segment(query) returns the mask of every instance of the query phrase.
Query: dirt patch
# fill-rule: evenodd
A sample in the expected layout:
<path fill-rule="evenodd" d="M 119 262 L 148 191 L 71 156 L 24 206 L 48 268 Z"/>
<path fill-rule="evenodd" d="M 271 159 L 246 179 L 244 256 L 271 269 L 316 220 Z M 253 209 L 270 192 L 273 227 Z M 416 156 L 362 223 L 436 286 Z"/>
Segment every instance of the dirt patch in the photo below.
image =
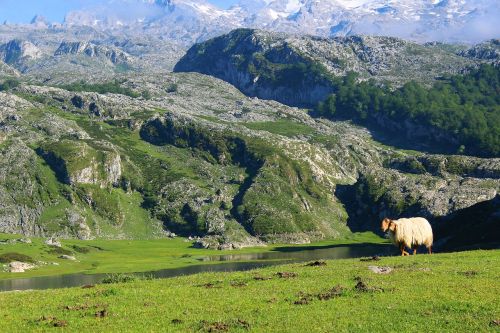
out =
<path fill-rule="evenodd" d="M 209 322 L 204 320 L 200 322 L 201 330 L 206 332 L 213 333 L 226 332 L 232 329 L 238 329 L 250 330 L 251 326 L 250 323 L 245 320 L 241 319 L 234 319 L 227 322 Z"/>
<path fill-rule="evenodd" d="M 378 287 L 371 287 L 367 285 L 364 281 L 360 280 L 359 280 L 355 286 L 354 289 L 359 292 L 382 292 L 384 291 L 382 288 Z"/>
<path fill-rule="evenodd" d="M 299 298 L 298 300 L 294 301 L 294 303 L 292 304 L 299 305 L 306 305 L 311 303 L 314 299 L 319 299 L 317 300 L 324 301 L 329 300 L 333 298 L 342 296 L 344 294 L 345 290 L 342 286 L 338 285 L 331 289 L 321 292 L 317 294 L 307 294 L 303 292 L 299 292 L 298 296 Z"/>
<path fill-rule="evenodd" d="M 261 281 L 270 280 L 273 278 L 271 277 L 255 276 L 252 278 L 257 281 Z"/>
<path fill-rule="evenodd" d="M 498 320 L 493 320 L 490 322 L 490 326 L 498 326 L 496 327 L 500 326 L 500 319 L 496 319 Z"/>
<path fill-rule="evenodd" d="M 251 326 L 247 321 L 240 319 L 237 320 L 237 325 L 242 328 L 248 330 L 249 330 Z"/>
<path fill-rule="evenodd" d="M 85 285 L 80 288 L 85 289 L 95 288 L 95 285 L 89 284 L 90 285 Z"/>
<path fill-rule="evenodd" d="M 324 261 L 315 261 L 313 262 L 308 263 L 304 266 L 314 267 L 325 266 L 328 264 Z"/>
<path fill-rule="evenodd" d="M 64 327 L 68 326 L 68 322 L 66 320 L 62 320 L 52 316 L 42 316 L 42 317 L 35 321 L 35 322 L 40 323 L 44 323 L 50 325 L 48 326 L 57 327 Z"/>
<path fill-rule="evenodd" d="M 459 272 L 459 274 L 463 275 L 470 278 L 470 277 L 474 277 L 478 275 L 479 273 L 478 271 L 472 270 L 468 270 L 470 271 Z"/>
<path fill-rule="evenodd" d="M 209 289 L 217 288 L 221 288 L 221 285 L 222 281 L 216 281 L 214 282 L 210 282 L 200 285 L 199 286 L 199 287 L 203 287 Z"/>
<path fill-rule="evenodd" d="M 87 304 L 80 304 L 78 305 L 67 305 L 63 306 L 63 309 L 69 311 L 82 311 L 90 309 L 105 308 L 108 306 L 104 304 L 97 304 L 93 305 Z"/>
<path fill-rule="evenodd" d="M 275 274 L 280 278 L 284 278 L 286 279 L 290 278 L 294 278 L 298 276 L 297 273 L 291 272 L 279 272 Z"/>
<path fill-rule="evenodd" d="M 310 297 L 301 297 L 301 298 L 293 303 L 296 305 L 308 305 L 312 300 L 312 298 Z"/>
<path fill-rule="evenodd" d="M 52 326 L 57 327 L 64 327 L 68 326 L 68 322 L 65 320 L 54 320 L 51 322 Z"/>
<path fill-rule="evenodd" d="M 77 305 L 73 306 L 67 305 L 63 307 L 64 310 L 73 311 L 79 311 L 86 310 L 90 308 L 91 308 L 91 306 L 86 304 L 82 304 L 84 305 Z"/>
<path fill-rule="evenodd" d="M 378 256 L 371 256 L 373 257 L 366 258 L 362 258 L 359 260 L 365 262 L 374 261 L 379 261 L 382 259 Z"/>
<path fill-rule="evenodd" d="M 325 292 L 317 294 L 317 298 L 320 300 L 328 300 L 337 297 L 342 296 L 344 293 L 344 288 L 339 285 L 338 285 L 333 288 Z"/>
<path fill-rule="evenodd" d="M 243 281 L 231 281 L 231 286 L 236 287 L 244 287 L 248 286 L 248 283 L 247 283 Z"/>
<path fill-rule="evenodd" d="M 221 322 L 212 322 L 212 323 L 205 321 L 200 322 L 201 325 L 203 330 L 210 333 L 226 332 L 229 331 L 230 327 L 227 323 Z"/>
<path fill-rule="evenodd" d="M 106 308 L 99 310 L 95 312 L 95 317 L 98 318 L 103 318 L 108 316 L 109 314 L 109 313 Z"/>

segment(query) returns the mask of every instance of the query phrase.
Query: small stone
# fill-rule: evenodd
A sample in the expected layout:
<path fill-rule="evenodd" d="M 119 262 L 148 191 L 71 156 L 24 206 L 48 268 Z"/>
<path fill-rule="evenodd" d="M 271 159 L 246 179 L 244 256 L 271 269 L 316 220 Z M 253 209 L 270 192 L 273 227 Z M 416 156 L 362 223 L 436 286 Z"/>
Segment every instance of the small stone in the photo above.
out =
<path fill-rule="evenodd" d="M 50 238 L 45 241 L 45 244 L 51 246 L 62 247 L 62 246 L 60 242 L 61 241 L 59 241 L 54 238 Z"/>
<path fill-rule="evenodd" d="M 58 258 L 62 259 L 75 261 L 76 259 L 76 257 L 68 255 L 62 255 L 58 257 Z"/>
<path fill-rule="evenodd" d="M 368 266 L 368 269 L 377 274 L 388 274 L 392 272 L 394 270 L 390 267 L 372 266 Z"/>

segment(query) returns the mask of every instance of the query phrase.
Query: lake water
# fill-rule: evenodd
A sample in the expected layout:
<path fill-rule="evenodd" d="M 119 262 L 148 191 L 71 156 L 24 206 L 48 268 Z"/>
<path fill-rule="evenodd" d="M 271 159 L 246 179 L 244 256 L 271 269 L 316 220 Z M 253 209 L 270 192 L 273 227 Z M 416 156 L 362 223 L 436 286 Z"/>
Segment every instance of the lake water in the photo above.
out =
<path fill-rule="evenodd" d="M 388 245 L 364 244 L 354 244 L 343 246 L 309 247 L 300 248 L 294 247 L 283 247 L 269 252 L 246 254 L 230 254 L 202 257 L 198 259 L 202 264 L 178 268 L 139 273 L 137 275 L 146 275 L 156 278 L 165 278 L 207 272 L 222 272 L 241 271 L 281 264 L 301 262 L 324 259 L 335 259 L 364 257 L 378 255 L 382 256 L 395 254 L 394 248 Z M 99 283 L 109 274 L 79 274 L 73 274 L 54 276 L 0 280 L 0 291 L 26 290 L 33 289 L 49 289 L 75 287 Z"/>

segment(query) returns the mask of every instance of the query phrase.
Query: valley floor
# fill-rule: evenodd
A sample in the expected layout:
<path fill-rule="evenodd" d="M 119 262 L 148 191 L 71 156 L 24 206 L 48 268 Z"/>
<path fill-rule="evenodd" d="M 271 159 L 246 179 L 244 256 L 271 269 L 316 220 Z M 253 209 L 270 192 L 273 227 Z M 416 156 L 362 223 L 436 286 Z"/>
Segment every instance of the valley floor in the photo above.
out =
<path fill-rule="evenodd" d="M 476 251 L 405 257 L 384 257 L 379 261 L 362 261 L 358 259 L 335 260 L 314 265 L 294 264 L 236 273 L 208 273 L 162 280 L 139 281 L 117 284 L 105 284 L 80 288 L 38 291 L 0 293 L 0 324 L 4 332 L 43 331 L 63 326 L 68 331 L 91 332 L 102 331 L 133 332 L 139 331 L 176 332 L 417 332 L 498 332 L 500 322 L 500 283 L 500 250 L 482 251 Z M 393 268 L 389 274 L 375 274 L 367 268 L 374 265 Z"/>

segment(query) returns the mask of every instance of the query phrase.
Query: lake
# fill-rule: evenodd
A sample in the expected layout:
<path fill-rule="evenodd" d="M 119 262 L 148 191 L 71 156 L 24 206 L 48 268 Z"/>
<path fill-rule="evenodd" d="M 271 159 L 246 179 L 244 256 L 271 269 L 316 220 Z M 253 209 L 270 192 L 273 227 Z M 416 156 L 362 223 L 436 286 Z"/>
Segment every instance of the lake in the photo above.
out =
<path fill-rule="evenodd" d="M 268 252 L 245 254 L 230 254 L 202 257 L 198 258 L 200 264 L 185 267 L 138 273 L 133 273 L 139 276 L 145 275 L 155 278 L 166 278 L 208 272 L 221 272 L 242 271 L 282 264 L 302 262 L 325 259 L 336 259 L 365 257 L 378 255 L 383 256 L 396 254 L 394 248 L 387 244 L 354 244 L 350 245 L 344 245 L 309 247 L 282 247 Z M 6 291 L 40 289 L 50 289 L 76 287 L 99 283 L 110 274 L 89 274 L 80 273 L 63 275 L 0 280 L 0 291 Z"/>

